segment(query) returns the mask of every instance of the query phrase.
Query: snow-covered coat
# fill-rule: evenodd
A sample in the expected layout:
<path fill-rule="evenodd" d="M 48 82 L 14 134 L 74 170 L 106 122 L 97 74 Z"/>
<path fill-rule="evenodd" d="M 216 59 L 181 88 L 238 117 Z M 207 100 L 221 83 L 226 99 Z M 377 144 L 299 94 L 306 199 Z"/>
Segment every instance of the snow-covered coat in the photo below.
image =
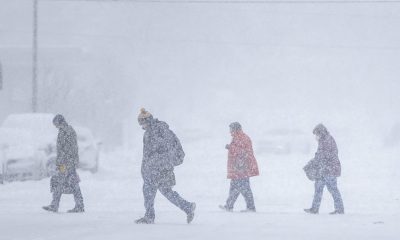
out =
<path fill-rule="evenodd" d="M 57 140 L 57 156 L 56 160 L 57 174 L 51 178 L 51 191 L 53 192 L 58 190 L 65 194 L 69 194 L 73 193 L 73 189 L 75 185 L 79 184 L 80 180 L 78 174 L 76 170 L 79 164 L 79 159 L 77 137 L 75 130 L 69 125 L 65 125 L 59 129 Z"/>
<path fill-rule="evenodd" d="M 169 128 L 168 124 L 157 119 L 152 119 L 149 124 L 149 126 L 144 133 L 143 142 L 143 156 L 141 170 L 142 176 L 144 181 L 158 187 L 171 187 L 176 184 L 174 172 L 174 167 L 178 155 L 184 155 L 183 150 L 177 147 L 176 141 L 180 144 L 175 135 Z M 180 154 L 176 153 L 180 150 Z"/>
<path fill-rule="evenodd" d="M 230 179 L 240 179 L 247 178 L 259 175 L 259 171 L 257 162 L 253 152 L 252 144 L 251 140 L 243 131 L 239 130 L 234 133 L 231 143 L 228 146 L 228 161 L 227 166 L 228 172 L 227 177 Z"/>
<path fill-rule="evenodd" d="M 318 132 L 320 137 L 318 141 L 318 148 L 314 158 L 316 162 L 316 166 L 318 166 L 319 170 L 317 178 L 324 177 L 339 177 L 341 174 L 341 164 L 338 155 L 338 150 L 337 145 L 334 139 L 322 124 L 314 130 Z"/>

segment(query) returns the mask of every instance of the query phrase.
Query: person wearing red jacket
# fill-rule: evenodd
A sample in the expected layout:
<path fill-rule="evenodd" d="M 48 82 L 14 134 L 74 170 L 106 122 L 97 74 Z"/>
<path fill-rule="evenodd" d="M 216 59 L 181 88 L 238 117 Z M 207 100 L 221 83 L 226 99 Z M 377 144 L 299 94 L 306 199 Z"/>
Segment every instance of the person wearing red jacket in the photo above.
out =
<path fill-rule="evenodd" d="M 229 195 L 225 205 L 220 205 L 220 208 L 227 211 L 232 211 L 235 203 L 239 195 L 242 194 L 245 199 L 247 207 L 248 208 L 242 212 L 256 212 L 252 190 L 251 190 L 249 178 L 255 176 L 259 175 L 258 165 L 255 157 L 253 151 L 251 139 L 244 133 L 239 122 L 234 122 L 229 125 L 232 138 L 231 144 L 226 145 L 226 149 L 228 149 L 227 178 L 231 179 Z"/>

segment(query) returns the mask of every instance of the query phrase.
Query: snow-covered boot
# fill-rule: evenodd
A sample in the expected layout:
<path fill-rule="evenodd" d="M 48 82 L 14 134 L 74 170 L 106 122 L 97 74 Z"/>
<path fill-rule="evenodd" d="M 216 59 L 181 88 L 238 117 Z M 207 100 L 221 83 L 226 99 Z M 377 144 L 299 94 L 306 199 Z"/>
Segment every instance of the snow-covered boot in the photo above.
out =
<path fill-rule="evenodd" d="M 336 210 L 332 212 L 329 214 L 331 215 L 344 214 L 344 210 Z"/>
<path fill-rule="evenodd" d="M 194 213 L 196 208 L 196 203 L 191 203 L 191 207 L 188 214 L 187 215 L 187 223 L 189 224 L 193 221 L 194 217 Z"/>
<path fill-rule="evenodd" d="M 229 206 L 223 205 L 219 205 L 219 208 L 226 211 L 231 212 L 233 211 L 233 209 L 228 207 Z"/>
<path fill-rule="evenodd" d="M 42 208 L 47 211 L 54 212 L 58 212 L 58 209 L 51 205 L 47 206 L 43 206 Z"/>
<path fill-rule="evenodd" d="M 309 209 L 304 209 L 305 212 L 311 214 L 317 214 L 320 212 L 318 210 L 311 208 Z"/>
<path fill-rule="evenodd" d="M 154 219 L 152 219 L 145 217 L 143 217 L 134 221 L 136 222 L 134 223 L 139 224 L 154 224 Z"/>
<path fill-rule="evenodd" d="M 242 210 L 240 211 L 243 213 L 255 213 L 256 211 L 255 207 L 254 209 L 246 208 L 248 209 Z"/>
<path fill-rule="evenodd" d="M 83 207 L 74 207 L 73 209 L 66 211 L 69 213 L 80 213 L 85 211 Z"/>

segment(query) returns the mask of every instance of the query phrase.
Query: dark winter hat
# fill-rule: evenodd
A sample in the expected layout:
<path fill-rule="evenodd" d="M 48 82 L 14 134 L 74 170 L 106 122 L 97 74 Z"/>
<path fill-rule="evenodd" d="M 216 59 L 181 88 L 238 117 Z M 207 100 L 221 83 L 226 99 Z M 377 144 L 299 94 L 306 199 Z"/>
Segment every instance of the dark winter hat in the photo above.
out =
<path fill-rule="evenodd" d="M 242 130 L 242 127 L 240 123 L 238 122 L 234 122 L 229 125 L 231 131 L 237 131 Z"/>
<path fill-rule="evenodd" d="M 140 125 L 144 124 L 144 123 L 148 122 L 153 119 L 153 117 L 151 113 L 145 110 L 147 109 L 143 108 L 140 111 L 140 113 L 138 117 L 138 121 Z"/>
<path fill-rule="evenodd" d="M 53 119 L 53 124 L 55 125 L 59 125 L 66 124 L 66 121 L 63 115 L 59 114 L 57 114 Z"/>
<path fill-rule="evenodd" d="M 326 127 L 321 123 L 319 124 L 314 128 L 313 133 L 314 135 L 321 136 L 325 136 L 329 134 L 329 133 Z"/>

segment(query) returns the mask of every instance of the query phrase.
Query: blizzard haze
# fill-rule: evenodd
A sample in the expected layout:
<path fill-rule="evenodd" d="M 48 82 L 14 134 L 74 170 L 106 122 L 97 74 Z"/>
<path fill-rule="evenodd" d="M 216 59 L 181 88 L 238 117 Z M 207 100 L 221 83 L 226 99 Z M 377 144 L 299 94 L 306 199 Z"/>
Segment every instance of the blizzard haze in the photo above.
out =
<path fill-rule="evenodd" d="M 278 126 L 292 126 L 309 129 L 318 122 L 325 122 L 328 126 L 352 129 L 366 126 L 373 131 L 380 131 L 398 121 L 399 82 L 397 77 L 400 70 L 398 58 L 399 46 L 399 4 L 170 4 L 164 3 L 93 2 L 39 1 L 39 72 L 40 96 L 55 88 L 64 88 L 62 101 L 55 96 L 50 100 L 43 97 L 39 105 L 44 111 L 63 112 L 87 125 L 93 126 L 100 131 L 103 138 L 113 134 L 111 143 L 121 144 L 121 126 L 124 119 L 132 130 L 137 128 L 135 119 L 140 107 L 145 107 L 159 118 L 190 128 L 199 126 L 207 130 L 210 126 L 221 127 L 234 120 L 245 122 L 253 130 Z M 26 78 L 17 87 L 24 87 L 29 93 L 29 86 L 32 9 L 31 1 L 6 1 L 0 11 L 2 33 L 0 39 L 3 50 L 10 46 L 20 48 L 20 57 L 28 64 Z M 68 80 L 69 84 L 54 83 L 55 79 Z M 7 71 L 7 61 L 3 60 L 5 76 L 9 75 Z M 29 110 L 29 95 L 26 100 L 25 109 Z M 5 87 L 12 84 L 5 79 Z"/>
<path fill-rule="evenodd" d="M 163 235 L 185 239 L 194 232 L 198 239 L 212 239 L 212 230 L 219 236 L 230 234 L 228 225 L 237 230 L 237 239 L 244 239 L 255 230 L 264 229 L 254 235 L 255 239 L 283 239 L 323 237 L 340 240 L 342 231 L 348 239 L 397 239 L 400 208 L 399 180 L 400 114 L 400 2 L 342 3 L 222 3 L 166 3 L 159 2 L 39 0 L 38 41 L 39 112 L 63 113 L 72 123 L 89 127 L 104 143 L 100 172 L 94 175 L 82 173 L 82 188 L 86 200 L 91 233 L 101 230 L 118 239 L 130 239 L 133 230 L 150 239 L 161 239 Z M 198 226 L 169 226 L 168 222 L 179 222 L 180 218 L 174 218 L 175 207 L 157 197 L 162 227 L 148 236 L 145 228 L 130 225 L 143 211 L 140 170 L 143 131 L 137 123 L 137 117 L 142 106 L 156 117 L 167 122 L 180 138 L 186 153 L 185 164 L 176 169 L 177 188 L 185 197 L 196 200 L 199 206 Z M 3 71 L 3 88 L 0 92 L 0 122 L 10 113 L 31 112 L 32 46 L 32 0 L 0 0 L 0 59 Z M 348 214 L 344 220 L 324 216 L 320 219 L 303 216 L 302 209 L 310 206 L 314 186 L 303 175 L 302 168 L 318 147 L 311 130 L 322 121 L 336 139 L 343 168 L 339 184 Z M 252 139 L 261 174 L 252 181 L 258 213 L 254 224 L 252 216 L 224 215 L 216 207 L 225 201 L 229 183 L 226 179 L 226 153 L 224 146 L 230 139 L 228 124 L 237 120 Z M 47 202 L 48 180 L 25 184 L 21 183 L 3 185 L 5 190 L 12 192 L 5 200 L 9 209 L 19 212 L 1 224 L 18 223 L 28 212 L 39 218 L 41 224 L 52 222 L 53 217 L 42 216 L 39 207 Z M 309 151 L 277 155 L 268 153 L 266 144 L 276 131 L 300 133 L 302 143 L 310 145 Z M 28 185 L 29 192 L 37 197 L 34 212 L 22 199 Z M 39 239 L 52 239 L 35 232 L 34 221 L 27 221 L 28 232 Z M 325 190 L 321 212 L 331 210 L 332 200 Z M 72 220 L 66 218 L 52 224 L 56 227 L 71 226 Z M 313 235 L 308 231 L 301 231 L 311 225 L 322 230 Z M 21 239 L 20 235 L 7 231 L 8 239 Z M 101 183 L 114 189 L 109 192 L 101 188 Z M 75 221 L 84 225 L 87 219 L 80 217 Z M 182 229 L 179 236 L 173 234 L 173 228 Z M 84 230 L 78 230 L 72 236 L 81 237 Z M 106 230 L 98 226 L 113 222 Z M 88 234 L 86 239 L 95 239 L 97 234 Z M 325 229 L 331 223 L 339 229 Z M 240 231 L 243 221 L 247 223 L 244 231 Z M 112 212 L 115 201 L 120 203 Z"/>

